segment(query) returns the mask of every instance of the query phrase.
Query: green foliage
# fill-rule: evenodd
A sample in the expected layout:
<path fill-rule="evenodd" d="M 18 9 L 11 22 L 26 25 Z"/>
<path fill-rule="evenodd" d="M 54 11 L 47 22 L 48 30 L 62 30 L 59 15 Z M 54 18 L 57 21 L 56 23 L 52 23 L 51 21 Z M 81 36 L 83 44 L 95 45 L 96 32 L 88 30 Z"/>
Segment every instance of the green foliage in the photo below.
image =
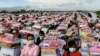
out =
<path fill-rule="evenodd" d="M 96 11 L 96 14 L 99 15 L 100 15 L 100 11 Z"/>
<path fill-rule="evenodd" d="M 24 13 L 33 12 L 37 12 L 35 10 L 31 10 L 27 11 L 23 9 L 21 10 L 9 12 L 11 13 L 15 13 L 13 14 L 20 13 Z M 3 9 L 0 13 L 8 13 L 8 11 L 4 10 Z"/>
<path fill-rule="evenodd" d="M 4 10 L 3 9 L 0 13 L 7 13 L 9 11 Z"/>

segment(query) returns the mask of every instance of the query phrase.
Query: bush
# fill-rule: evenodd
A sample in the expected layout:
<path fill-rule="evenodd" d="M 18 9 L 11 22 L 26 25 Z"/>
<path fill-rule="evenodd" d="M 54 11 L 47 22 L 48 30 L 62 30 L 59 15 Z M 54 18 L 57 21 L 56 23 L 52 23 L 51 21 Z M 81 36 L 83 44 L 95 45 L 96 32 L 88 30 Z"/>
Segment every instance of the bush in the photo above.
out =
<path fill-rule="evenodd" d="M 100 15 L 100 11 L 96 11 L 96 14 L 99 15 Z"/>

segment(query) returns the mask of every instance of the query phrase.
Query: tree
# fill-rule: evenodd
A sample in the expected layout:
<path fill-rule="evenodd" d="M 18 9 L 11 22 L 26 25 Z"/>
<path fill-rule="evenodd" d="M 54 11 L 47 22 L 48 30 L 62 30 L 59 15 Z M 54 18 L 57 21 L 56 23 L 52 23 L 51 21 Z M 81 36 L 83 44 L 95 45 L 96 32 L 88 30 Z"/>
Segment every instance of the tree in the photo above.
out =
<path fill-rule="evenodd" d="M 27 12 L 26 11 L 22 9 L 20 12 L 23 13 Z"/>
<path fill-rule="evenodd" d="M 4 10 L 3 9 L 0 13 L 7 13 L 9 11 Z"/>
<path fill-rule="evenodd" d="M 96 11 L 96 14 L 99 15 L 100 15 L 100 11 Z"/>

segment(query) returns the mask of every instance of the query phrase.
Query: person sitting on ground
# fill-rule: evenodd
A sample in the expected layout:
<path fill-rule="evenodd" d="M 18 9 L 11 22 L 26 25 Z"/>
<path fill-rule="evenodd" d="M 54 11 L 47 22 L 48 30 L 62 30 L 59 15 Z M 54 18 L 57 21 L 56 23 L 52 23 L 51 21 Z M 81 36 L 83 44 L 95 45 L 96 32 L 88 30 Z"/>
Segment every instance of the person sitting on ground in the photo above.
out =
<path fill-rule="evenodd" d="M 30 33 L 27 37 L 27 45 L 24 46 L 21 52 L 21 55 L 19 56 L 39 56 L 39 52 L 40 52 L 39 48 L 34 42 L 34 36 L 31 34 Z"/>
<path fill-rule="evenodd" d="M 68 43 L 68 47 L 65 51 L 63 56 L 82 56 L 82 54 L 80 53 L 74 40 L 70 40 Z M 67 47 L 67 46 L 66 45 L 66 47 Z"/>

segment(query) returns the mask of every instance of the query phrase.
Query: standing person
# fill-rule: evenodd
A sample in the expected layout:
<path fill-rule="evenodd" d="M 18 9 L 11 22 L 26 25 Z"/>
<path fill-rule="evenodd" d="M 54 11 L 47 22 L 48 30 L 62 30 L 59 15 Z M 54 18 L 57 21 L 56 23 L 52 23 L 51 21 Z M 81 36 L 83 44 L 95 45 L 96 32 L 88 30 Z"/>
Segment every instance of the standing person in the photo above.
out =
<path fill-rule="evenodd" d="M 39 45 L 44 39 L 45 35 L 44 31 L 41 30 L 39 33 L 40 36 L 37 38 L 36 44 Z"/>
<path fill-rule="evenodd" d="M 39 48 L 34 42 L 34 36 L 30 34 L 27 36 L 27 45 L 25 45 L 21 52 L 21 55 L 19 56 L 38 56 L 39 54 Z"/>
<path fill-rule="evenodd" d="M 65 51 L 63 56 L 82 56 L 82 54 L 80 53 L 74 40 L 70 40 L 68 43 L 68 47 Z"/>
<path fill-rule="evenodd" d="M 99 40 L 100 33 L 100 29 L 94 28 L 94 32 L 93 30 L 94 34 L 94 38 L 95 40 Z"/>

